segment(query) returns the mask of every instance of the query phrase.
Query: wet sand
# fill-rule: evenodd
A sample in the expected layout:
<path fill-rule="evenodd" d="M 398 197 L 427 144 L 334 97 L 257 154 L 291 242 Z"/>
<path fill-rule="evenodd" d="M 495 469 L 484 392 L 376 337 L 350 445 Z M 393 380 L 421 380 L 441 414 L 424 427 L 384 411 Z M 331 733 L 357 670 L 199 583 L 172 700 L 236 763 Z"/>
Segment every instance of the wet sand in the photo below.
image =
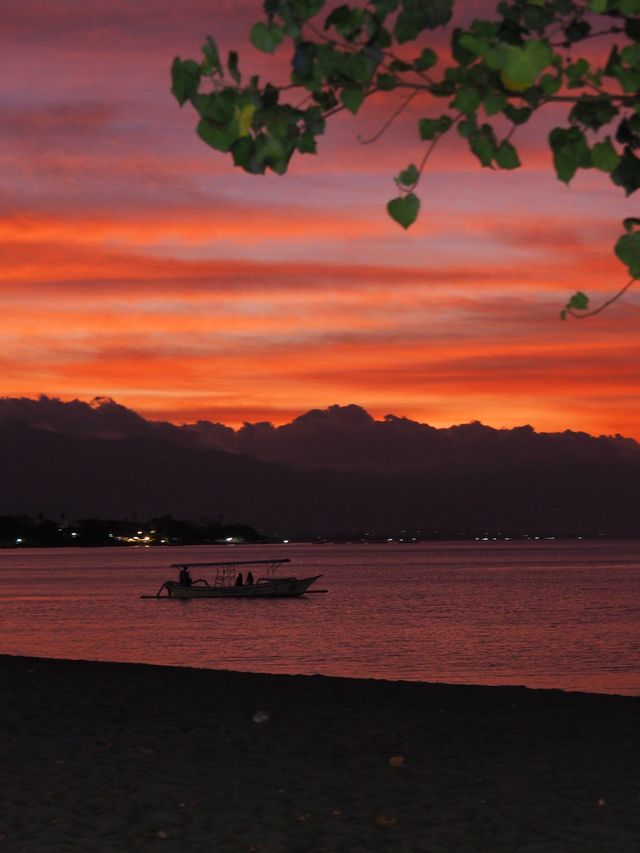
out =
<path fill-rule="evenodd" d="M 373 853 L 445 853 L 637 853 L 640 849 L 640 698 L 504 688 L 253 674 L 168 667 L 0 656 L 0 745 L 0 853 L 162 851 L 166 853 Z"/>

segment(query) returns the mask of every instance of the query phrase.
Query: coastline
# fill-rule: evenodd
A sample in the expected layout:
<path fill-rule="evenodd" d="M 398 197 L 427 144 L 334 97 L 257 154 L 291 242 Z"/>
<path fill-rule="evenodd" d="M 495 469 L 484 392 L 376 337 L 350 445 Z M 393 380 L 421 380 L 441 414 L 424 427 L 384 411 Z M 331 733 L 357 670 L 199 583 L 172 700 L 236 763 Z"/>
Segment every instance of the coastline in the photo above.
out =
<path fill-rule="evenodd" d="M 132 664 L 35 658 L 0 655 L 2 742 L 0 768 L 5 784 L 0 795 L 0 852 L 86 851 L 110 853 L 154 849 L 176 853 L 241 853 L 371 853 L 377 851 L 484 853 L 635 853 L 640 834 L 640 697 L 579 693 L 511 687 L 468 686 L 310 676 L 272 675 Z M 266 722 L 253 721 L 258 711 L 266 712 Z"/>

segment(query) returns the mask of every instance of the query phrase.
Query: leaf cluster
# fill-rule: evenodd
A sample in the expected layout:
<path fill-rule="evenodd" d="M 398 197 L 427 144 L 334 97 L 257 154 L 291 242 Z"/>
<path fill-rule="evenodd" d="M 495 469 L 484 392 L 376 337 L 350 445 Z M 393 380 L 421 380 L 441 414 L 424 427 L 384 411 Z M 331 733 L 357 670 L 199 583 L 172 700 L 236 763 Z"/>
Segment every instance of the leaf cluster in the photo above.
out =
<path fill-rule="evenodd" d="M 223 63 L 214 39 L 206 39 L 200 60 L 175 58 L 172 69 L 172 91 L 180 104 L 191 103 L 199 117 L 197 133 L 209 146 L 231 155 L 236 165 L 253 174 L 285 172 L 294 153 L 314 154 L 328 118 L 343 110 L 357 115 L 366 100 L 394 91 L 403 98 L 377 136 L 409 106 L 423 96 L 428 110 L 417 122 L 415 144 L 420 154 L 394 178 L 398 193 L 387 205 L 388 214 L 405 229 L 419 216 L 420 198 L 415 191 L 434 148 L 449 134 L 458 133 L 483 168 L 510 170 L 520 167 L 520 156 L 513 138 L 548 103 L 565 107 L 564 121 L 550 132 L 548 140 L 556 176 L 567 185 L 580 170 L 597 169 L 629 196 L 640 187 L 640 0 L 501 0 L 492 19 L 475 19 L 467 28 L 452 28 L 449 51 L 439 56 L 429 33 L 451 24 L 455 0 L 371 0 L 332 7 L 327 14 L 325 0 L 264 0 L 264 18 L 253 26 L 250 38 L 254 48 L 270 54 L 286 45 L 290 56 L 289 79 L 279 84 L 262 83 L 256 75 L 243 80 L 235 51 Z M 615 250 L 634 278 L 640 273 L 639 238 L 634 227 L 619 240 Z M 575 55 L 575 46 L 588 39 L 606 39 L 608 54 L 602 65 Z M 567 305 L 564 312 L 588 308 L 579 293 Z"/>

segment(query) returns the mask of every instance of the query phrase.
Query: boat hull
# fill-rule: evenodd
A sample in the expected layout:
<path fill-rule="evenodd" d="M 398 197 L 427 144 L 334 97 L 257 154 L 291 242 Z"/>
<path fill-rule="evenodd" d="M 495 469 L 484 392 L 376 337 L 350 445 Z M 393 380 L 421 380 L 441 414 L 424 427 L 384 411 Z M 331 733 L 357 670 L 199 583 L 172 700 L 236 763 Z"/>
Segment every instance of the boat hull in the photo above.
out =
<path fill-rule="evenodd" d="M 183 585 L 175 581 L 167 581 L 164 585 L 170 597 L 186 599 L 199 598 L 278 598 L 297 597 L 303 595 L 309 588 L 321 575 L 302 578 L 284 578 L 260 580 L 253 585 L 237 586 L 211 586 L 200 584 L 196 582 L 190 586 Z"/>

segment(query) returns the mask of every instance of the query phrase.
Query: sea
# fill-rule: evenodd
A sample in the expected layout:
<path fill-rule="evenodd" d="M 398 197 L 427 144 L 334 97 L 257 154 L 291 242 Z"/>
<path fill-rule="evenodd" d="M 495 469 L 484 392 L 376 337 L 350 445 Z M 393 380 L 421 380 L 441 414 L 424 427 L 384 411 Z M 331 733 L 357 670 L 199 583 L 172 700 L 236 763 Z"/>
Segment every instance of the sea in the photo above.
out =
<path fill-rule="evenodd" d="M 272 673 L 311 674 L 364 678 L 492 685 L 512 685 L 640 696 L 640 541 L 599 539 L 427 543 L 231 545 L 210 546 L 35 549 L 0 550 L 0 654 L 131 662 Z M 327 591 L 297 599 L 176 600 L 144 599 L 177 574 L 170 563 L 282 558 L 292 560 L 285 573 L 299 577 L 322 573 L 314 588 Z M 213 569 L 200 569 L 192 573 L 211 580 Z"/>

